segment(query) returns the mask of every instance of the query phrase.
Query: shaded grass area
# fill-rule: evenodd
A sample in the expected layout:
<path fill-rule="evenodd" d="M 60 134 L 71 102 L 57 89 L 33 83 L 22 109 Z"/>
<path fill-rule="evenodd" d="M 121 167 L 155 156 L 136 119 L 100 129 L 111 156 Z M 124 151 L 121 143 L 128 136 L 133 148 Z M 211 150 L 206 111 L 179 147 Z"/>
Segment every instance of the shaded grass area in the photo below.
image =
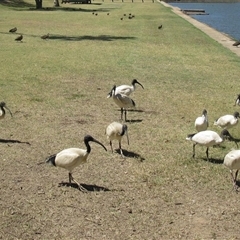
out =
<path fill-rule="evenodd" d="M 69 36 L 55 35 L 51 35 L 50 39 L 56 40 L 73 41 L 94 40 L 92 41 L 109 41 L 120 40 L 135 39 L 135 37 L 131 37 L 117 36 L 110 36 L 106 35 L 96 36 Z"/>
<path fill-rule="evenodd" d="M 239 196 L 232 191 L 229 171 L 222 166 L 223 157 L 235 144 L 228 142 L 224 143 L 224 148 L 209 149 L 210 161 L 206 161 L 205 147 L 196 146 L 196 158 L 192 160 L 192 143 L 185 141 L 187 134 L 195 132 L 193 125 L 195 119 L 205 107 L 209 113 L 210 129 L 221 132 L 211 124 L 217 118 L 226 113 L 232 113 L 239 108 L 233 106 L 239 80 L 239 58 L 160 4 L 103 3 L 99 5 L 81 5 L 82 11 L 29 11 L 28 7 L 22 11 L 11 11 L 5 6 L 0 8 L 1 73 L 0 78 L 1 96 L 13 113 L 13 119 L 8 114 L 1 122 L 0 150 L 2 154 L 1 167 L 1 196 L 2 224 L 0 228 L 0 236 L 4 239 L 16 238 L 23 239 L 212 239 L 237 239 L 239 230 L 238 222 L 239 212 L 237 205 Z M 132 97 L 136 103 L 136 111 L 128 111 L 128 123 L 130 146 L 123 138 L 122 145 L 125 158 L 121 158 L 117 142 L 113 142 L 114 151 L 112 155 L 105 133 L 105 128 L 113 121 L 119 121 L 120 111 L 111 99 L 105 98 L 114 84 L 130 84 L 135 77 L 144 85 L 144 89 L 138 88 Z M 90 191 L 84 195 L 73 185 L 68 184 L 68 173 L 63 169 L 51 168 L 42 163 L 47 156 L 69 147 L 79 147 L 84 149 L 83 136 L 87 134 L 91 134 L 109 149 L 106 153 L 93 143 L 88 163 L 80 166 L 73 172 L 73 176 Z M 239 126 L 229 131 L 235 138 L 239 138 Z M 23 34 L 23 43 L 18 43 L 13 40 L 19 33 Z M 11 34 L 7 31 L 15 25 L 18 29 L 17 33 Z M 42 40 L 40 36 L 47 33 L 51 36 L 48 40 Z M 128 13 L 135 14 L 135 19 L 128 19 Z M 52 5 L 52 1 L 47 1 L 43 3 L 47 7 Z M 158 29 L 159 24 L 163 25 L 162 29 Z"/>
<path fill-rule="evenodd" d="M 29 8 L 34 6 L 34 4 L 32 4 L 32 3 L 20 0 L 0 0 L 0 4 L 2 4 L 4 6 L 16 8 Z"/>

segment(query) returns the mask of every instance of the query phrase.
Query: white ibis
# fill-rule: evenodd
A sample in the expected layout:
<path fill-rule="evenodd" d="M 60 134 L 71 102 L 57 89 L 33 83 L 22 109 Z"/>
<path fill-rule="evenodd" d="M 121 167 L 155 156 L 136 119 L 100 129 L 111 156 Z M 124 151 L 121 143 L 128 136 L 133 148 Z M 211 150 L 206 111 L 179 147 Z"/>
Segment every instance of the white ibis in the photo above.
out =
<path fill-rule="evenodd" d="M 86 146 L 87 149 L 73 148 L 71 148 L 65 149 L 60 152 L 56 154 L 52 155 L 46 159 L 46 162 L 51 164 L 54 166 L 63 168 L 69 171 L 69 182 L 70 184 L 72 180 L 73 181 L 78 185 L 80 190 L 82 191 L 86 191 L 86 189 L 82 186 L 74 179 L 72 175 L 72 171 L 78 166 L 87 162 L 88 155 L 90 154 L 91 150 L 91 148 L 89 144 L 90 141 L 94 142 L 100 145 L 107 151 L 106 147 L 101 143 L 88 134 L 84 138 L 84 142 Z"/>
<path fill-rule="evenodd" d="M 195 123 L 195 127 L 198 132 L 207 130 L 207 129 L 209 125 L 208 120 L 207 111 L 205 108 L 202 113 L 202 116 L 196 118 Z"/>
<path fill-rule="evenodd" d="M 236 99 L 235 102 L 234 106 L 239 105 L 240 107 L 240 94 L 238 94 Z"/>
<path fill-rule="evenodd" d="M 195 147 L 198 143 L 198 145 L 207 147 L 206 153 L 207 159 L 208 160 L 209 160 L 209 156 L 208 153 L 209 147 L 218 145 L 221 144 L 227 137 L 229 140 L 233 140 L 233 139 L 229 132 L 225 129 L 223 129 L 219 137 L 219 134 L 213 131 L 209 130 L 202 131 L 195 134 L 189 134 L 186 139 L 187 140 L 189 140 L 193 142 L 193 153 L 192 157 L 195 158 Z"/>
<path fill-rule="evenodd" d="M 16 39 L 15 37 L 15 41 L 17 41 L 22 42 L 23 36 L 24 35 L 22 35 L 18 36 Z"/>
<path fill-rule="evenodd" d="M 118 140 L 119 142 L 119 149 L 122 157 L 124 157 L 121 146 L 121 141 L 123 136 L 126 134 L 127 140 L 129 146 L 128 130 L 127 125 L 116 122 L 112 122 L 106 129 L 106 132 L 107 138 L 110 142 L 110 144 L 112 152 L 113 153 L 112 141 L 114 140 Z"/>
<path fill-rule="evenodd" d="M 0 105 L 0 119 L 3 119 L 5 117 L 6 111 L 5 113 L 5 108 L 8 110 L 12 118 L 12 114 L 9 108 L 7 107 L 5 102 L 1 102 Z"/>
<path fill-rule="evenodd" d="M 15 27 L 11 29 L 10 28 L 9 32 L 13 33 L 17 31 L 17 28 Z"/>
<path fill-rule="evenodd" d="M 131 83 L 131 85 L 121 85 L 117 87 L 116 88 L 116 94 L 121 93 L 119 94 L 123 94 L 127 96 L 128 96 L 133 92 L 134 92 L 136 88 L 136 84 L 140 85 L 143 89 L 144 89 L 143 85 L 139 82 L 138 83 L 137 79 L 133 79 Z M 112 97 L 111 93 L 113 92 L 110 92 L 107 97 L 107 98 Z"/>
<path fill-rule="evenodd" d="M 237 183 L 237 178 L 238 172 L 240 168 L 240 150 L 232 150 L 224 157 L 224 161 L 223 164 L 227 167 L 229 168 L 233 183 L 233 185 L 236 191 L 237 191 L 238 188 Z M 234 168 L 236 170 L 235 175 L 235 177 L 233 173 Z"/>
<path fill-rule="evenodd" d="M 240 116 L 239 113 L 240 112 L 236 112 L 232 115 L 226 115 L 222 116 L 215 121 L 214 124 L 215 125 L 216 125 L 224 129 L 228 129 L 233 127 L 234 126 L 238 124 L 238 120 Z"/>
<path fill-rule="evenodd" d="M 112 90 L 112 95 L 113 99 L 117 106 L 119 106 L 121 110 L 121 121 L 123 118 L 123 111 L 125 115 L 125 121 L 127 121 L 127 110 L 128 108 L 132 108 L 135 107 L 135 102 L 129 97 L 125 95 L 118 93 L 116 93 L 116 86 L 115 84 Z"/>

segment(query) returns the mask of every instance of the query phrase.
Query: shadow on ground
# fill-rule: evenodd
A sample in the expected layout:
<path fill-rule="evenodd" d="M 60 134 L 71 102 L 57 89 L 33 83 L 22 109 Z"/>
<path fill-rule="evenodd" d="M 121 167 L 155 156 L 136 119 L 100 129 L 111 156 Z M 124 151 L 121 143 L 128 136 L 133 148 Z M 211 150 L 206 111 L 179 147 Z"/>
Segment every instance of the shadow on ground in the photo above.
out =
<path fill-rule="evenodd" d="M 209 162 L 215 164 L 223 164 L 223 159 L 216 159 L 212 158 L 206 159 L 208 158 L 203 158 L 204 161 Z"/>
<path fill-rule="evenodd" d="M 131 151 L 129 151 L 122 149 L 123 155 L 126 157 L 130 158 L 134 158 L 142 162 L 143 161 L 146 159 L 141 156 L 141 155 Z M 121 153 L 119 149 L 117 149 L 116 152 L 121 155 Z"/>
<path fill-rule="evenodd" d="M 72 41 L 81 41 L 85 40 L 102 41 L 107 41 L 122 40 L 131 39 L 135 39 L 135 37 L 129 37 L 117 36 L 105 35 L 93 36 L 89 35 L 79 36 L 72 36 L 58 35 L 50 34 L 49 40 L 55 40 Z"/>
<path fill-rule="evenodd" d="M 0 143 L 21 143 L 31 145 L 29 142 L 23 142 L 18 140 L 4 139 L 0 139 Z"/>
<path fill-rule="evenodd" d="M 22 0 L 0 0 L 0 4 L 8 7 L 15 8 L 20 8 L 17 10 L 23 10 L 21 9 L 32 11 L 73 11 L 92 12 L 109 12 L 109 9 L 103 8 L 97 9 L 99 10 L 93 9 L 86 9 L 71 7 L 67 7 L 70 5 L 68 4 L 63 7 L 63 4 L 58 7 L 44 7 L 44 6 L 40 9 L 36 9 L 36 4 L 32 4 L 25 2 Z M 102 5 L 102 3 L 91 3 L 91 5 Z M 80 5 L 85 5 L 83 4 L 82 4 Z M 44 0 L 43 3 L 44 5 Z M 74 5 L 76 5 L 75 3 Z"/>
<path fill-rule="evenodd" d="M 102 191 L 107 192 L 105 191 L 110 191 L 110 189 L 100 186 L 94 185 L 84 184 L 82 184 L 80 185 L 88 191 L 91 192 L 98 192 Z M 59 187 L 63 186 L 75 188 L 79 190 L 80 192 L 79 186 L 75 183 L 61 182 L 63 183 L 59 183 Z"/>
<path fill-rule="evenodd" d="M 21 0 L 0 0 L 0 4 L 10 7 L 24 8 L 28 7 L 31 8 L 29 7 L 33 7 L 36 5 L 34 4 L 30 4 L 25 2 Z"/>

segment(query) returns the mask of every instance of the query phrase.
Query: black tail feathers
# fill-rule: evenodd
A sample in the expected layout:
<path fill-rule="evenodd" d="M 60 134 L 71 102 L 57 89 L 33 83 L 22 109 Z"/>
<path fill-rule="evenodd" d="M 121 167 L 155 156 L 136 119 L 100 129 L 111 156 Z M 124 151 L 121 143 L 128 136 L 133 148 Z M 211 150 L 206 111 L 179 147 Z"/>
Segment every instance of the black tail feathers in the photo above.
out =
<path fill-rule="evenodd" d="M 56 166 L 55 162 L 56 154 L 50 156 L 46 159 L 46 163 L 48 163 L 54 166 Z"/>

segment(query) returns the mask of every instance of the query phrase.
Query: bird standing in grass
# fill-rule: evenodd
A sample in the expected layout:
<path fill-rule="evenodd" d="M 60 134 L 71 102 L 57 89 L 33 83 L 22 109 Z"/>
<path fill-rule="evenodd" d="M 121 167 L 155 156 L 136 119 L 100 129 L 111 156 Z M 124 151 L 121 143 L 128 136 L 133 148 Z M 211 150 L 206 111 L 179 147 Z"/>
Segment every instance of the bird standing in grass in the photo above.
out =
<path fill-rule="evenodd" d="M 1 102 L 0 105 L 0 119 L 3 119 L 4 118 L 6 113 L 4 108 L 6 108 L 9 112 L 12 118 L 12 114 L 9 108 L 7 107 L 5 102 Z"/>
<path fill-rule="evenodd" d="M 158 29 L 161 29 L 162 27 L 162 25 L 158 26 Z"/>
<path fill-rule="evenodd" d="M 121 110 L 121 121 L 123 118 L 123 111 L 125 115 L 125 121 L 127 121 L 127 109 L 130 108 L 134 108 L 135 106 L 135 102 L 129 97 L 125 95 L 118 93 L 116 93 L 116 85 L 114 85 L 114 86 L 111 92 L 112 92 L 111 94 L 113 98 L 113 99 L 117 106 L 119 106 Z"/>
<path fill-rule="evenodd" d="M 240 112 L 236 112 L 232 115 L 225 115 L 217 119 L 214 123 L 214 125 L 218 126 L 224 129 L 228 129 L 233 127 L 237 125 L 238 124 L 238 120 L 240 116 L 239 113 Z"/>
<path fill-rule="evenodd" d="M 22 42 L 23 36 L 24 35 L 22 35 L 18 36 L 16 39 L 15 37 L 15 41 L 17 41 Z"/>
<path fill-rule="evenodd" d="M 49 33 L 45 35 L 40 36 L 42 37 L 40 38 L 45 40 L 49 38 Z"/>
<path fill-rule="evenodd" d="M 9 30 L 10 33 L 15 33 L 17 30 L 17 28 L 15 27 Z"/>
<path fill-rule="evenodd" d="M 126 134 L 128 144 L 129 146 L 128 130 L 127 125 L 116 122 L 112 122 L 106 129 L 106 132 L 107 138 L 110 142 L 110 144 L 112 152 L 113 153 L 112 141 L 114 140 L 118 140 L 119 144 L 119 149 L 122 157 L 124 157 L 121 146 L 121 141 L 123 136 Z"/>
<path fill-rule="evenodd" d="M 237 180 L 238 172 L 240 168 L 240 150 L 232 150 L 224 157 L 224 161 L 223 164 L 227 167 L 229 168 L 232 179 L 233 185 L 235 190 L 237 191 L 238 189 Z M 233 173 L 234 168 L 236 170 L 235 175 L 235 177 Z"/>
<path fill-rule="evenodd" d="M 131 85 L 121 85 L 115 88 L 117 89 L 115 91 L 117 95 L 118 93 L 123 94 L 127 96 L 128 96 L 133 92 L 134 92 L 136 88 L 136 84 L 140 85 L 143 89 L 144 89 L 143 85 L 136 79 L 133 79 L 131 83 Z M 111 97 L 112 95 L 112 91 L 108 94 L 107 98 Z"/>
<path fill-rule="evenodd" d="M 238 94 L 236 99 L 235 102 L 234 106 L 239 105 L 240 107 L 240 94 Z"/>
<path fill-rule="evenodd" d="M 60 152 L 56 154 L 52 155 L 46 159 L 46 162 L 51 164 L 54 166 L 60 167 L 65 169 L 69 171 L 69 184 L 72 181 L 76 183 L 81 191 L 86 191 L 86 189 L 82 186 L 74 179 L 72 175 L 72 171 L 78 166 L 87 162 L 87 159 L 91 151 L 91 148 L 89 144 L 90 141 L 94 142 L 100 145 L 107 151 L 106 147 L 101 143 L 88 134 L 84 138 L 84 142 L 86 146 L 87 149 L 73 148 L 71 148 L 65 149 Z"/>
<path fill-rule="evenodd" d="M 186 139 L 193 142 L 193 153 L 192 157 L 195 158 L 195 147 L 197 144 L 203 146 L 207 147 L 206 153 L 207 159 L 208 160 L 209 160 L 209 156 L 208 153 L 209 147 L 214 146 L 216 146 L 222 143 L 226 139 L 233 140 L 233 139 L 229 132 L 225 129 L 221 132 L 221 133 L 220 137 L 219 134 L 213 131 L 209 130 L 202 131 L 195 134 L 189 134 Z"/>
<path fill-rule="evenodd" d="M 207 110 L 205 108 L 202 113 L 202 116 L 196 118 L 195 123 L 195 127 L 198 132 L 207 130 L 208 126 L 209 126 L 207 114 Z"/>

